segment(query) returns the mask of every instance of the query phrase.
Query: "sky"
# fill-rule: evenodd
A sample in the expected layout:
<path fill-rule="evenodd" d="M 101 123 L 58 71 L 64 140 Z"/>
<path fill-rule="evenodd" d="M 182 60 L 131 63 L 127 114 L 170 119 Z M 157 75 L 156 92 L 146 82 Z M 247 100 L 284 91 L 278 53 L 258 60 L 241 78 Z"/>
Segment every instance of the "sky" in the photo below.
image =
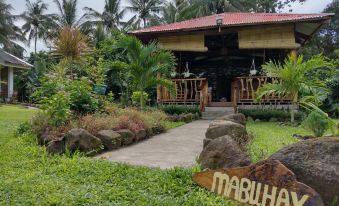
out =
<path fill-rule="evenodd" d="M 323 9 L 333 0 L 308 0 L 302 4 L 297 3 L 293 3 L 291 9 L 293 10 L 292 13 L 318 13 L 323 11 Z M 82 8 L 86 7 L 90 7 L 102 13 L 103 9 L 105 0 L 78 0 L 78 17 L 82 16 L 84 12 L 83 12 Z M 25 9 L 26 0 L 5 0 L 7 3 L 11 4 L 14 10 L 12 12 L 15 14 L 21 14 Z M 57 13 L 57 8 L 53 0 L 43 0 L 43 2 L 47 3 L 48 7 L 49 13 Z M 26 55 L 35 50 L 34 49 L 33 41 L 31 46 L 23 45 L 26 50 L 25 56 Z M 47 50 L 46 45 L 42 41 L 38 41 L 37 50 Z M 122 3 L 121 7 L 128 5 L 128 0 L 121 0 Z M 20 20 L 15 23 L 19 26 L 23 24 Z M 125 18 L 130 18 L 132 14 L 127 14 Z M 33 2 L 37 0 L 35 0 L 29 0 Z M 287 13 L 289 8 L 287 8 L 286 11 Z"/>

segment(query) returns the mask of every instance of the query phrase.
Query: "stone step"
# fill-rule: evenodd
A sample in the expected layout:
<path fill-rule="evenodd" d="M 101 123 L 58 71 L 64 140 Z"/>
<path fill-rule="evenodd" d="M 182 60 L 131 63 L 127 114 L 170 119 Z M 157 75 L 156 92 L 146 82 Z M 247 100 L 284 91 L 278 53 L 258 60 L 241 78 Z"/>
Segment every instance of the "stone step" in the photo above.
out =
<path fill-rule="evenodd" d="M 219 117 L 221 117 L 229 114 L 233 114 L 235 112 L 222 112 L 218 111 L 208 112 L 204 111 L 206 112 L 202 112 L 202 119 L 207 120 L 213 120 Z"/>
<path fill-rule="evenodd" d="M 205 112 L 234 112 L 234 108 L 232 107 L 205 107 Z"/>

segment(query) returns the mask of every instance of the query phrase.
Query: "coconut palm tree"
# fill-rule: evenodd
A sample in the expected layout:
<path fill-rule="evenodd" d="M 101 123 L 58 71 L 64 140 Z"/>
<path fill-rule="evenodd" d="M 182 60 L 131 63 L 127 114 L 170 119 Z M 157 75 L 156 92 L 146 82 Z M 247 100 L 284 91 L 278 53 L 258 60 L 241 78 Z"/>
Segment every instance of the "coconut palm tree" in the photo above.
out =
<path fill-rule="evenodd" d="M 163 9 L 163 16 L 162 18 L 164 23 L 172 23 L 188 19 L 193 18 L 195 16 L 191 10 L 190 10 L 192 5 L 190 3 L 188 0 L 177 0 L 173 1 L 165 2 Z"/>
<path fill-rule="evenodd" d="M 162 9 L 163 4 L 161 0 L 129 0 L 130 5 L 125 8 L 135 14 L 127 23 L 128 24 L 132 23 L 138 28 L 143 27 L 141 26 L 146 27 L 153 24 L 154 22 L 159 20 L 159 16 L 158 15 Z"/>
<path fill-rule="evenodd" d="M 147 45 L 143 45 L 136 37 L 132 36 L 123 36 L 118 42 L 116 46 L 121 49 L 122 49 L 126 56 L 125 60 L 121 62 L 117 61 L 115 65 L 120 65 L 121 68 L 125 69 L 131 80 L 133 84 L 134 90 L 140 92 L 140 105 L 142 109 L 144 106 L 144 94 L 145 90 L 158 84 L 170 87 L 171 86 L 171 82 L 165 78 L 169 73 L 171 69 L 175 66 L 175 57 L 171 52 L 167 51 L 160 50 L 155 42 L 150 43 Z M 162 73 L 162 77 L 158 76 Z"/>
<path fill-rule="evenodd" d="M 83 20 L 84 16 L 83 16 L 78 19 L 77 16 L 77 0 L 62 0 L 62 2 L 59 1 L 61 0 L 54 0 L 55 4 L 56 4 L 58 9 L 57 20 L 59 27 L 62 28 L 66 26 L 71 27 L 80 27 L 83 22 Z"/>
<path fill-rule="evenodd" d="M 34 39 L 34 44 L 35 54 L 36 52 L 37 41 L 40 37 L 40 39 L 44 39 L 46 41 L 50 32 L 51 28 L 53 28 L 54 16 L 50 14 L 44 14 L 47 10 L 47 4 L 43 3 L 42 0 L 39 0 L 33 3 L 32 3 L 28 0 L 26 0 L 26 10 L 22 15 L 21 13 L 20 18 L 24 20 L 25 22 L 22 27 L 25 37 L 28 33 L 28 44 L 30 45 L 31 40 Z"/>
<path fill-rule="evenodd" d="M 114 28 L 118 28 L 123 24 L 122 22 L 122 18 L 123 18 L 125 13 L 125 9 L 120 10 L 120 6 L 121 0 L 105 0 L 105 2 L 104 11 L 101 13 L 91 8 L 87 7 L 83 8 L 86 12 L 86 18 L 90 19 L 86 23 L 94 24 L 95 26 L 99 23 L 101 23 L 105 28 L 108 31 Z"/>
<path fill-rule="evenodd" d="M 198 17 L 227 12 L 234 12 L 245 11 L 247 10 L 244 5 L 244 1 L 242 0 L 195 0 L 191 0 L 191 11 L 194 15 L 194 17 Z"/>
<path fill-rule="evenodd" d="M 16 41 L 25 41 L 24 35 L 22 33 L 19 27 L 15 26 L 14 22 L 16 18 L 16 16 L 12 15 L 10 11 L 14 8 L 9 4 L 5 4 L 5 0 L 0 0 L 0 46 L 1 46 L 6 50 L 12 52 L 18 49 L 22 50 L 23 48 L 16 43 Z"/>
<path fill-rule="evenodd" d="M 268 83 L 263 85 L 257 92 L 257 98 L 259 102 L 264 96 L 269 95 L 274 93 L 282 96 L 286 96 L 292 98 L 291 118 L 291 122 L 294 122 L 294 112 L 296 108 L 297 104 L 308 109 L 314 110 L 321 110 L 317 107 L 321 102 L 321 97 L 326 93 L 326 89 L 325 84 L 322 80 L 308 77 L 308 73 L 317 69 L 324 67 L 331 67 L 331 64 L 326 61 L 322 56 L 316 56 L 304 62 L 303 56 L 296 57 L 290 56 L 286 58 L 283 65 L 270 61 L 262 66 L 263 70 L 268 76 L 277 77 L 280 79 L 280 83 Z"/>

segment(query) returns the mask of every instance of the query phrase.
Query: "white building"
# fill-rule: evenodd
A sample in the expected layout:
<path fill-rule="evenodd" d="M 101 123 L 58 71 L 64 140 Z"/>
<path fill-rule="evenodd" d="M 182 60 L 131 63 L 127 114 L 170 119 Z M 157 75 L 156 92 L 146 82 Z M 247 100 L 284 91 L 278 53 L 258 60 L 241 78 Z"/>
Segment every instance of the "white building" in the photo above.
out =
<path fill-rule="evenodd" d="M 34 66 L 32 66 L 32 65 L 15 56 L 4 51 L 0 49 L 0 97 L 6 101 L 10 101 L 14 96 L 14 83 L 13 85 L 14 78 L 14 74 L 17 70 L 28 69 Z"/>

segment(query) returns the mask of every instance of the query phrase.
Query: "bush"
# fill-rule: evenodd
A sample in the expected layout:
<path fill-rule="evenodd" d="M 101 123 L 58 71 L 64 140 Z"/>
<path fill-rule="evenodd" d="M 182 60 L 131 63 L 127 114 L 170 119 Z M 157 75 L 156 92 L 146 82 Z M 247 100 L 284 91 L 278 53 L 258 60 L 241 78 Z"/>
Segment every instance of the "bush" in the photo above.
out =
<path fill-rule="evenodd" d="M 193 106 L 179 105 L 162 105 L 158 107 L 160 108 L 159 109 L 163 111 L 167 114 L 171 115 L 178 114 L 178 115 L 182 114 L 186 114 L 190 113 L 194 114 L 196 113 L 200 113 L 199 107 L 197 106 L 191 105 Z"/>
<path fill-rule="evenodd" d="M 326 131 L 329 127 L 330 126 L 329 121 L 324 115 L 316 111 L 312 111 L 303 122 L 303 126 L 307 129 L 313 132 L 313 133 L 316 137 L 320 137 L 323 136 Z"/>
<path fill-rule="evenodd" d="M 140 101 L 141 93 L 140 91 L 137 91 L 133 92 L 131 97 L 132 101 L 132 104 L 135 106 L 140 106 Z M 144 100 L 143 105 L 146 105 L 147 101 L 148 103 L 149 95 L 145 92 L 143 92 L 143 99 L 144 97 L 143 102 Z"/>
<path fill-rule="evenodd" d="M 290 119 L 290 115 L 289 111 L 284 110 L 266 109 L 239 109 L 239 113 L 241 113 L 243 114 L 247 117 L 251 117 L 254 119 L 259 119 L 264 121 L 268 121 L 272 118 L 275 118 L 279 120 L 280 121 L 289 121 Z M 299 113 L 295 113 L 295 120 L 299 120 L 299 122 L 302 118 L 302 113 L 298 112 Z"/>
<path fill-rule="evenodd" d="M 18 126 L 18 127 L 16 131 L 16 136 L 18 136 L 22 135 L 26 133 L 28 133 L 32 131 L 32 124 L 31 124 L 28 122 L 24 122 L 22 123 Z"/>
<path fill-rule="evenodd" d="M 132 108 L 120 109 L 122 108 L 117 108 L 113 107 L 109 107 L 113 113 L 101 115 L 88 115 L 84 116 L 77 120 L 72 123 L 77 127 L 85 129 L 94 135 L 101 130 L 112 129 L 116 130 L 123 129 L 128 129 L 133 132 L 137 132 L 145 128 L 145 130 L 158 125 L 165 126 L 165 121 L 167 117 L 163 112 L 157 111 L 140 111 L 136 109 Z"/>
<path fill-rule="evenodd" d="M 33 133 L 39 136 L 43 134 L 47 131 L 48 131 L 52 130 L 52 126 L 50 122 L 51 122 L 49 115 L 48 116 L 46 112 L 40 112 L 33 116 L 32 121 L 32 129 Z"/>
<path fill-rule="evenodd" d="M 50 119 L 49 119 L 51 124 L 56 127 L 60 126 L 64 124 L 68 121 L 71 114 L 70 109 L 70 97 L 64 92 L 60 91 L 53 95 L 49 98 L 47 97 L 43 98 L 40 102 L 42 104 L 41 108 L 46 111 Z"/>
<path fill-rule="evenodd" d="M 99 108 L 99 101 L 93 97 L 92 90 L 92 88 L 90 84 L 87 79 L 84 78 L 80 80 L 75 80 L 71 82 L 70 83 L 70 84 L 66 86 L 66 90 L 69 94 L 70 98 L 70 109 L 76 113 L 81 114 L 93 113 L 94 112 Z"/>

